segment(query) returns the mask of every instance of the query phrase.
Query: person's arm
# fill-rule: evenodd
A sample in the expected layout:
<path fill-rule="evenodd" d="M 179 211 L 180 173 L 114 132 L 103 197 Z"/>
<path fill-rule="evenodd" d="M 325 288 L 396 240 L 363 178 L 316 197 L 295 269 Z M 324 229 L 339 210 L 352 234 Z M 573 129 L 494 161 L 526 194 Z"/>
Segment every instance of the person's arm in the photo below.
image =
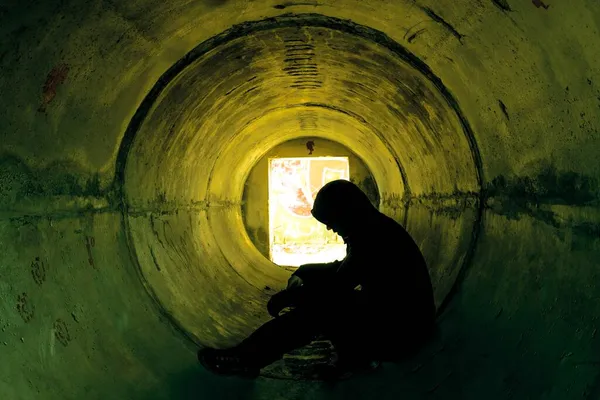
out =
<path fill-rule="evenodd" d="M 330 284 L 333 291 L 341 291 L 352 290 L 360 284 L 371 263 L 371 258 L 369 254 L 364 251 L 365 246 L 361 249 L 352 249 L 348 248 L 348 252 L 346 257 L 340 264 L 336 270 Z"/>
<path fill-rule="evenodd" d="M 368 251 L 369 246 L 364 246 L 357 250 L 348 248 L 347 256 L 341 261 L 327 264 L 325 268 L 321 267 L 322 264 L 313 264 L 306 270 L 314 273 L 313 275 L 307 274 L 312 279 L 317 279 L 309 285 L 303 285 L 290 289 L 290 298 L 295 299 L 302 302 L 303 296 L 323 297 L 324 298 L 338 297 L 356 288 L 361 284 L 366 274 L 370 273 L 369 269 L 373 260 Z"/>
<path fill-rule="evenodd" d="M 337 261 L 326 263 L 305 264 L 300 266 L 292 275 L 298 277 L 305 283 L 311 284 L 316 283 L 318 284 L 327 282 L 331 280 L 342 263 L 342 261 Z"/>
<path fill-rule="evenodd" d="M 307 296 L 313 297 L 316 295 L 321 295 L 329 290 L 332 286 L 338 270 L 343 261 L 335 261 L 330 263 L 309 264 L 305 264 L 301 266 L 293 273 L 288 282 L 287 288 L 273 295 L 267 304 L 267 308 L 269 312 L 273 317 L 277 317 L 282 309 L 289 307 L 293 307 L 306 301 Z M 304 284 L 308 282 L 308 285 Z"/>
<path fill-rule="evenodd" d="M 366 243 L 358 247 L 347 247 L 347 253 L 345 258 L 341 261 L 335 261 L 330 263 L 320 264 L 307 264 L 300 267 L 292 275 L 292 277 L 296 276 L 301 279 L 301 285 L 292 285 L 295 286 L 303 286 L 306 282 L 312 290 L 321 288 L 327 291 L 339 289 L 342 290 L 349 289 L 353 289 L 359 285 L 366 274 L 374 272 L 369 270 L 373 261 L 373 257 L 371 251 L 372 246 Z"/>
<path fill-rule="evenodd" d="M 307 285 L 301 283 L 290 287 L 274 295 L 267 306 L 270 314 L 275 317 L 284 307 L 292 307 L 305 302 L 307 297 L 317 298 L 321 296 L 325 298 L 342 298 L 342 294 L 356 288 L 362 280 L 371 260 L 370 253 L 366 252 L 369 246 L 364 246 L 364 250 L 352 250 L 348 248 L 347 256 L 341 261 L 323 264 L 307 264 L 300 267 L 291 275 L 299 277 L 302 281 L 306 280 L 311 283 Z"/>

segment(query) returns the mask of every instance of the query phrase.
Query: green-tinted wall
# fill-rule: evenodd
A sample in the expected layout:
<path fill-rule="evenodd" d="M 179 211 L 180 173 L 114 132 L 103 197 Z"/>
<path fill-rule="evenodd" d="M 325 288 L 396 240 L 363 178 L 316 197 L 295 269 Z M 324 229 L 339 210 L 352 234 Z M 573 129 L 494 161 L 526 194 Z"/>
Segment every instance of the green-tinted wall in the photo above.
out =
<path fill-rule="evenodd" d="M 600 5 L 597 0 L 322 0 L 318 1 L 240 0 L 92 0 L 22 1 L 0 3 L 0 399 L 373 399 L 600 399 L 600 272 L 600 134 Z M 398 365 L 386 364 L 381 372 L 332 385 L 316 382 L 260 378 L 254 381 L 214 377 L 198 366 L 194 354 L 199 345 L 231 345 L 268 318 L 263 306 L 271 293 L 284 285 L 288 271 L 271 268 L 243 233 L 242 202 L 244 180 L 256 162 L 276 146 L 302 136 L 337 141 L 365 161 L 377 181 L 384 210 L 404 223 L 423 248 L 435 278 L 437 300 L 444 303 L 438 338 L 414 359 Z"/>

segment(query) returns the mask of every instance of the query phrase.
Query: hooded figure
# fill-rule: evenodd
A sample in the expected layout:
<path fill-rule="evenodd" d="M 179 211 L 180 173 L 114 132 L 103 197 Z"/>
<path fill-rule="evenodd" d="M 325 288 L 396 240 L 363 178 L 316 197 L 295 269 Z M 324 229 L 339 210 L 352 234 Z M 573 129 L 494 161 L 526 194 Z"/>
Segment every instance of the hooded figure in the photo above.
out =
<path fill-rule="evenodd" d="M 370 360 L 392 360 L 418 350 L 432 331 L 436 313 L 431 282 L 424 258 L 415 242 L 402 226 L 376 209 L 365 194 L 354 184 L 345 180 L 337 180 L 324 185 L 315 198 L 311 215 L 342 237 L 347 246 L 347 254 L 343 260 L 328 263 L 302 265 L 292 274 L 286 289 L 272 296 L 266 308 L 274 318 L 261 327 L 239 345 L 229 350 L 204 350 L 199 353 L 200 361 L 214 372 L 224 374 L 257 374 L 261 368 L 280 358 L 287 352 L 307 344 L 318 335 L 323 335 L 331 340 L 341 360 L 351 368 Z M 291 308 L 287 313 L 280 315 L 281 310 Z"/>

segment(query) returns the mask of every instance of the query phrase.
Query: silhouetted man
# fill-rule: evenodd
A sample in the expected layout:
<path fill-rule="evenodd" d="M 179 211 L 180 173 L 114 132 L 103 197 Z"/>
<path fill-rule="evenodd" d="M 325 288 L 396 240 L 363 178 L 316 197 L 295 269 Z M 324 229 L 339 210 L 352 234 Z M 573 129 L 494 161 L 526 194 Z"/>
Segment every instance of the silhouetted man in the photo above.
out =
<path fill-rule="evenodd" d="M 286 289 L 272 296 L 266 308 L 274 318 L 262 326 L 235 348 L 223 350 L 203 349 L 198 352 L 199 361 L 208 369 L 218 374 L 256 376 L 260 369 L 281 358 L 285 353 L 310 343 L 318 334 L 330 339 L 338 355 L 337 367 L 340 372 L 359 369 L 374 360 L 381 361 L 396 360 L 419 349 L 432 332 L 436 313 L 431 282 L 424 259 L 417 245 L 403 227 L 377 210 L 362 191 L 349 181 L 337 180 L 325 185 L 317 194 L 312 211 L 313 216 L 342 237 L 347 245 L 347 254 L 343 260 L 324 264 L 309 264 L 301 266 L 292 274 Z M 279 315 L 286 308 L 291 310 Z"/>

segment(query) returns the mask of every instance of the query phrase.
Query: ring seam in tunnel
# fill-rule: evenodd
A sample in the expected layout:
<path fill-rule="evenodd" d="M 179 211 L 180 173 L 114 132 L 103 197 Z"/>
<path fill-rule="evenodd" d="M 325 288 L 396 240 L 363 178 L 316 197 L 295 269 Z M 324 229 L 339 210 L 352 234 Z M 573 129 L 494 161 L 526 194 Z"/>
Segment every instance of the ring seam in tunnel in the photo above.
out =
<path fill-rule="evenodd" d="M 114 184 L 120 196 L 124 185 L 126 164 L 129 151 L 138 130 L 148 113 L 162 92 L 175 77 L 193 62 L 216 47 L 254 32 L 293 26 L 301 27 L 305 26 L 322 27 L 369 39 L 384 46 L 393 52 L 410 65 L 425 75 L 441 93 L 452 109 L 456 112 L 468 141 L 473 157 L 477 174 L 478 183 L 481 189 L 483 180 L 482 163 L 477 145 L 472 131 L 453 96 L 441 81 L 425 63 L 383 32 L 345 20 L 312 13 L 304 14 L 288 14 L 256 21 L 246 22 L 236 25 L 225 31 L 204 41 L 186 54 L 165 72 L 142 101 L 126 130 L 117 155 Z"/>
<path fill-rule="evenodd" d="M 484 199 L 483 182 L 483 169 L 480 153 L 473 133 L 455 98 L 442 82 L 432 71 L 429 66 L 383 32 L 345 20 L 312 13 L 306 14 L 286 14 L 276 17 L 238 24 L 223 32 L 204 41 L 190 51 L 164 72 L 142 101 L 127 127 L 123 136 L 116 159 L 113 186 L 118 208 L 120 208 L 127 237 L 127 246 L 132 257 L 136 259 L 134 263 L 145 287 L 161 311 L 162 316 L 168 314 L 163 305 L 159 302 L 144 276 L 131 241 L 128 220 L 128 209 L 125 185 L 125 174 L 128 157 L 138 131 L 159 97 L 172 81 L 192 63 L 210 51 L 233 40 L 258 31 L 289 27 L 321 27 L 339 31 L 367 39 L 385 47 L 423 75 L 436 88 L 459 119 L 468 143 L 474 165 L 479 192 L 479 201 L 473 226 L 473 231 L 466 255 L 450 290 L 446 295 L 438 309 L 438 315 L 442 314 L 456 293 L 468 271 L 483 222 Z M 394 156 L 404 183 L 404 222 L 406 226 L 411 198 L 410 190 L 405 172 L 398 158 Z M 345 110 L 332 106 L 315 103 L 305 103 L 296 106 L 308 106 L 323 107 L 346 114 L 359 121 L 364 119 Z M 180 330 L 186 332 L 185 336 L 190 339 L 190 335 L 170 316 L 166 316 Z M 388 144 L 378 130 L 373 130 L 388 148 Z M 211 170 L 209 182 L 213 174 Z"/>
<path fill-rule="evenodd" d="M 405 169 L 400 161 L 395 155 L 395 153 L 383 134 L 371 124 L 359 115 L 343 108 L 323 103 L 313 102 L 304 102 L 281 107 L 274 107 L 269 109 L 260 115 L 249 120 L 242 128 L 242 130 L 256 121 L 259 120 L 265 116 L 278 111 L 297 108 L 322 108 L 341 113 L 357 121 L 364 126 L 369 128 L 383 144 L 388 151 L 394 156 L 394 160 L 399 170 L 402 180 L 404 191 L 403 195 L 405 212 L 404 219 L 404 225 L 407 221 L 407 210 L 410 200 L 412 194 Z M 221 156 L 219 155 L 215 161 L 211 170 L 207 181 L 206 188 L 210 187 L 213 178 L 215 165 Z M 234 139 L 232 138 L 229 143 Z"/>
<path fill-rule="evenodd" d="M 408 206 L 410 202 L 411 193 L 406 173 L 399 159 L 396 157 L 392 147 L 381 132 L 359 115 L 343 108 L 316 102 L 305 102 L 279 107 L 274 107 L 267 110 L 261 114 L 249 120 L 245 125 L 239 129 L 242 130 L 269 114 L 284 110 L 299 108 L 321 108 L 346 115 L 355 120 L 360 124 L 370 129 L 382 143 L 391 155 L 393 155 L 394 161 L 398 168 L 402 180 L 404 191 L 403 195 L 404 203 L 404 223 L 405 225 L 408 217 Z M 214 162 L 208 176 L 206 184 L 206 193 L 211 194 L 210 188 L 212 184 L 216 166 L 224 153 L 221 153 Z M 257 286 L 244 277 L 236 268 L 229 264 L 229 268 L 235 271 L 238 276 L 247 283 L 259 291 L 264 292 L 263 288 Z M 207 208 L 213 200 L 213 199 L 207 198 Z M 233 142 L 235 138 L 231 138 L 227 143 L 226 146 Z M 210 225 L 211 217 L 206 215 Z M 221 253 L 226 260 L 226 255 L 220 250 Z M 224 199 L 214 199 L 219 202 Z"/>
<path fill-rule="evenodd" d="M 185 343 L 189 345 L 197 346 L 201 344 L 200 340 L 191 332 L 187 329 L 170 313 L 159 299 L 159 297 L 152 286 L 144 275 L 137 256 L 137 252 L 131 236 L 131 231 L 126 212 L 126 210 L 121 216 L 121 225 L 123 230 L 124 230 L 129 257 L 135 267 L 136 273 L 141 282 L 143 287 L 157 309 L 158 309 L 159 315 L 169 321 L 169 325 L 177 332 L 183 335 L 186 340 Z"/>

